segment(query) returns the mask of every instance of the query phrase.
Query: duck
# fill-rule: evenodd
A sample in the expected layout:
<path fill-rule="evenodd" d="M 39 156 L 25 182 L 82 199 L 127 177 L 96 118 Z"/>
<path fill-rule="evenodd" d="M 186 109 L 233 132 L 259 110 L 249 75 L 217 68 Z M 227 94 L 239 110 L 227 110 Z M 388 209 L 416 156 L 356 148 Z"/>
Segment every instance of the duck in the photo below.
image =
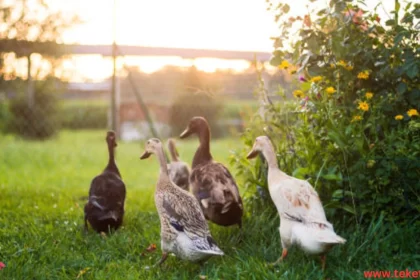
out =
<path fill-rule="evenodd" d="M 210 150 L 210 143 L 211 133 L 209 125 L 206 119 L 202 117 L 193 117 L 190 121 L 186 129 L 181 133 L 180 138 L 183 139 L 193 134 L 197 134 L 199 139 L 199 146 L 193 158 L 190 177 L 190 187 L 193 194 L 199 202 L 203 212 L 206 218 L 216 224 L 224 226 L 238 225 L 240 229 L 242 225 L 243 205 L 242 200 L 236 183 L 233 177 L 227 168 L 222 164 L 213 160 Z"/>
<path fill-rule="evenodd" d="M 85 231 L 88 231 L 88 222 L 94 230 L 100 233 L 104 232 L 105 233 L 116 230 L 122 225 L 124 213 L 124 206 L 126 195 L 126 188 L 118 168 L 115 161 L 115 153 L 114 151 L 117 146 L 116 139 L 116 135 L 114 131 L 108 131 L 106 135 L 106 139 L 109 157 L 107 165 L 101 174 L 95 177 L 91 182 L 89 192 L 88 201 L 84 208 L 84 219 Z"/>
<path fill-rule="evenodd" d="M 178 152 L 176 148 L 175 139 L 169 138 L 167 143 L 171 158 L 171 161 L 168 165 L 168 169 L 171 180 L 179 187 L 189 192 L 189 180 L 190 172 L 189 167 L 187 163 L 180 160 Z"/>
<path fill-rule="evenodd" d="M 160 171 L 154 195 L 155 203 L 160 221 L 160 229 L 162 257 L 156 265 L 162 264 L 167 258 L 169 253 L 172 253 L 181 259 L 193 262 L 199 263 L 203 262 L 212 256 L 224 256 L 223 252 L 218 246 L 211 234 L 206 220 L 196 199 L 191 193 L 178 187 L 170 178 L 164 153 L 162 144 L 160 140 L 156 138 L 152 138 L 147 141 L 145 145 L 145 151 L 139 158 L 143 160 L 154 154 L 156 155 L 160 165 Z"/>
<path fill-rule="evenodd" d="M 282 253 L 280 257 L 273 265 L 276 265 L 285 259 L 289 250 L 293 245 L 297 245 L 308 254 L 317 255 L 321 256 L 322 270 L 325 270 L 326 260 L 326 254 L 334 245 L 343 244 L 347 241 L 335 233 L 333 226 L 326 218 L 325 212 L 318 194 L 308 181 L 296 178 L 289 175 L 279 169 L 277 160 L 274 148 L 270 140 L 267 136 L 260 136 L 256 138 L 252 148 L 246 157 L 249 159 L 255 158 L 260 152 L 264 157 L 268 165 L 268 172 L 267 179 L 270 196 L 276 207 L 280 218 L 280 225 L 279 229 L 282 248 Z"/>

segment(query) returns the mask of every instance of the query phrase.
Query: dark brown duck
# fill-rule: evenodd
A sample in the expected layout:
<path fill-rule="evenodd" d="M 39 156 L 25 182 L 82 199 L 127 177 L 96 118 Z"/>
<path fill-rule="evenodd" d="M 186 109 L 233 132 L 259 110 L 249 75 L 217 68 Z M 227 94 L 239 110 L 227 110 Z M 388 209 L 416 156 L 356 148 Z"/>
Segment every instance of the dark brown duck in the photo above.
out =
<path fill-rule="evenodd" d="M 202 117 L 195 117 L 190 120 L 188 127 L 180 136 L 180 138 L 185 138 L 194 133 L 198 135 L 200 144 L 193 159 L 190 180 L 191 191 L 199 202 L 205 216 L 209 220 L 219 225 L 226 226 L 237 224 L 241 227 L 242 222 L 243 206 L 241 198 L 235 181 L 228 169 L 220 163 L 214 161 L 210 152 L 210 139 L 211 135 L 209 126 L 206 120 Z"/>
<path fill-rule="evenodd" d="M 89 192 L 89 200 L 84 209 L 85 216 L 84 218 L 86 231 L 89 223 L 96 232 L 107 232 L 118 229 L 121 225 L 123 221 L 124 211 L 124 206 L 126 194 L 126 190 L 124 182 L 122 181 L 120 173 L 116 165 L 114 150 L 117 145 L 115 133 L 112 131 L 107 132 L 106 141 L 108 146 L 109 156 L 109 160 L 107 165 L 103 172 L 92 180 Z"/>

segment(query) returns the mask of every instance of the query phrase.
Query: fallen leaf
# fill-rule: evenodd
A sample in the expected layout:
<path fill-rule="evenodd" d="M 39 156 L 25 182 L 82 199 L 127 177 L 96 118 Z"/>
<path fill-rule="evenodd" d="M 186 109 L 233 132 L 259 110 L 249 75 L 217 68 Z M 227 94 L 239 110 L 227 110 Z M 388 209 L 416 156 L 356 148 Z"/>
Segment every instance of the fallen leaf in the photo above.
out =
<path fill-rule="evenodd" d="M 152 252 L 156 250 L 156 244 L 150 244 L 141 254 L 141 256 L 145 256 L 146 254 L 146 252 Z"/>
<path fill-rule="evenodd" d="M 151 252 L 155 251 L 156 249 L 156 244 L 153 244 L 149 245 L 149 246 L 146 250 L 146 251 Z"/>

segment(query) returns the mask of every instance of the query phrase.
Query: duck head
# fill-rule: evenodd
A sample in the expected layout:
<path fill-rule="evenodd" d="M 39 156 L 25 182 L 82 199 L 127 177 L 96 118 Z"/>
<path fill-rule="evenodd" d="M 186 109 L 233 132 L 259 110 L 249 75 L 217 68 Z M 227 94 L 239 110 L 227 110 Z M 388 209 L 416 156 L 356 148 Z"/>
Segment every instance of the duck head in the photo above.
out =
<path fill-rule="evenodd" d="M 144 153 L 140 156 L 140 159 L 145 159 L 149 157 L 150 157 L 151 154 L 155 154 L 160 150 L 162 149 L 162 144 L 160 140 L 156 138 L 152 138 L 148 140 L 145 145 L 145 149 Z"/>
<path fill-rule="evenodd" d="M 116 139 L 116 135 L 114 131 L 108 131 L 106 137 L 106 141 L 110 147 L 117 147 Z"/>
<path fill-rule="evenodd" d="M 183 139 L 195 133 L 198 134 L 203 130 L 208 130 L 209 128 L 208 122 L 207 122 L 205 118 L 201 117 L 193 117 L 190 121 L 186 129 L 181 133 L 180 138 Z"/>
<path fill-rule="evenodd" d="M 251 151 L 248 153 L 247 158 L 247 159 L 251 159 L 256 157 L 259 153 L 263 151 L 264 147 L 270 144 L 270 141 L 268 137 L 266 136 L 260 136 L 256 138 Z"/>

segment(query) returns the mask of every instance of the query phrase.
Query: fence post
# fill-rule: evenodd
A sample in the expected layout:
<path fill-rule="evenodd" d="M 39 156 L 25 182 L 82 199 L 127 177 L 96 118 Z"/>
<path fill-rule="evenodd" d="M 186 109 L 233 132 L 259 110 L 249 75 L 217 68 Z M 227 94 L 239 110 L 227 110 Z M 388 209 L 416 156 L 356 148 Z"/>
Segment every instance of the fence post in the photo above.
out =
<path fill-rule="evenodd" d="M 29 108 L 33 108 L 35 102 L 34 93 L 33 83 L 31 73 L 31 67 L 32 69 L 31 62 L 31 54 L 30 52 L 27 56 L 27 96 L 28 106 Z"/>

